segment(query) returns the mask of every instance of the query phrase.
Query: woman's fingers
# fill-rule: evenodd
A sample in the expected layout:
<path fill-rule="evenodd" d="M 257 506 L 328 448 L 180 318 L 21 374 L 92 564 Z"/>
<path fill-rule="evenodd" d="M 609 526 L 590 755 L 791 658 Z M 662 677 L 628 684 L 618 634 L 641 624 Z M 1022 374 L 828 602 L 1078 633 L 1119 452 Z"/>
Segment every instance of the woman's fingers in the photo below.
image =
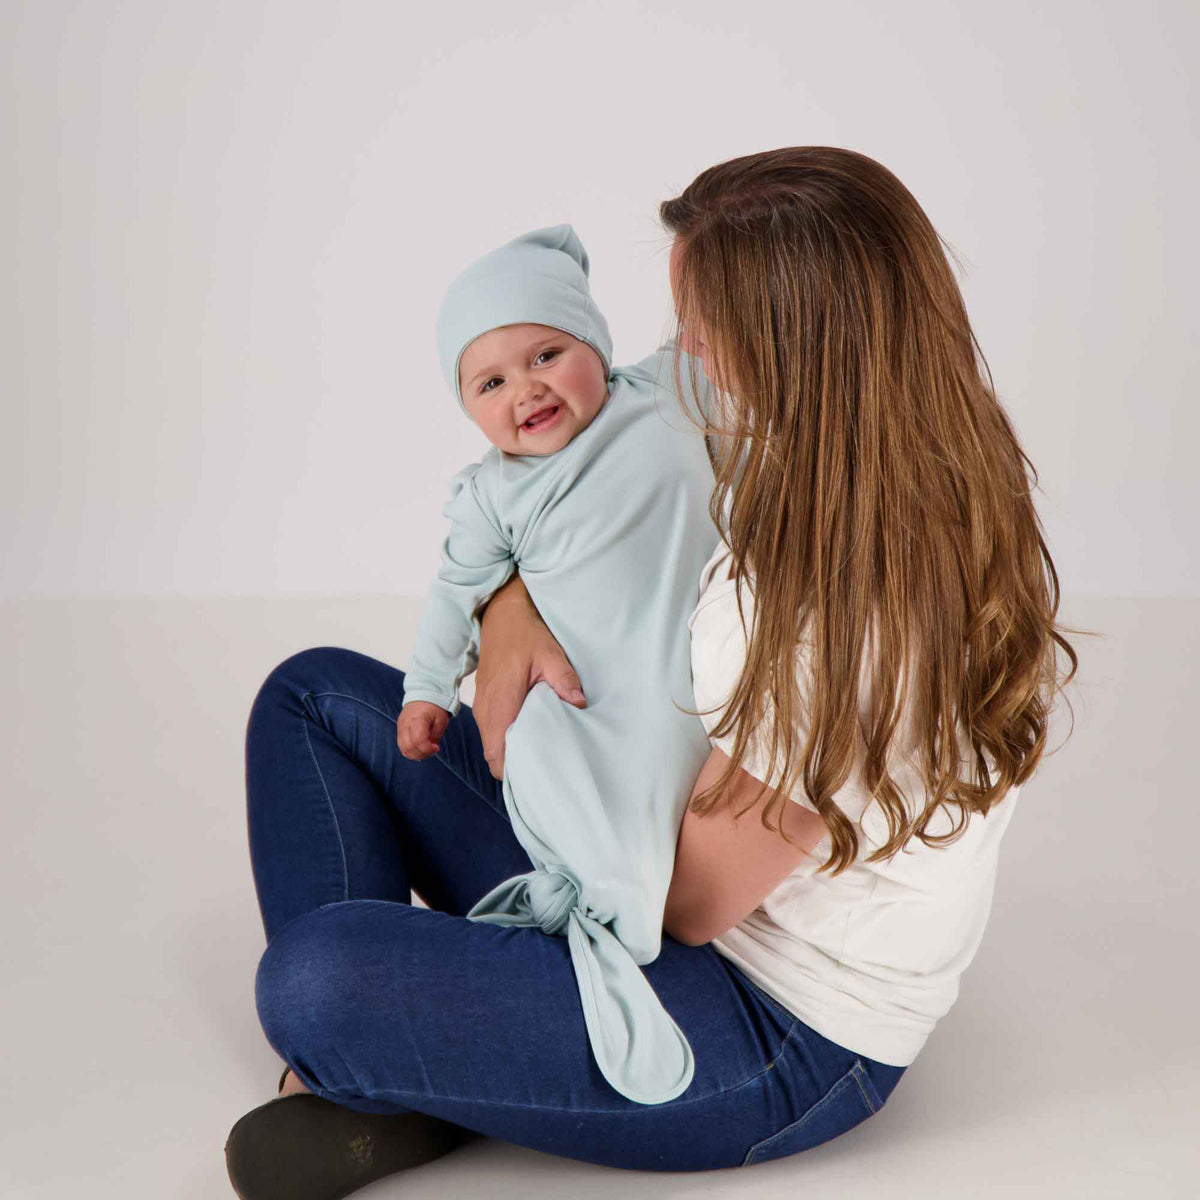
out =
<path fill-rule="evenodd" d="M 562 649 L 537 612 L 519 575 L 515 574 L 492 598 L 483 614 L 477 667 L 474 714 L 481 736 L 485 758 L 494 777 L 503 778 L 506 732 L 520 711 L 527 693 L 538 681 L 546 681 L 563 701 L 581 708 L 587 706 L 580 680 Z"/>
<path fill-rule="evenodd" d="M 548 661 L 541 669 L 540 678 L 545 680 L 562 700 L 580 708 L 586 707 L 586 701 L 582 688 L 580 679 L 556 641 L 551 640 L 552 649 L 547 649 Z"/>
<path fill-rule="evenodd" d="M 505 743 L 506 732 L 519 713 L 527 691 L 523 680 L 511 675 L 498 675 L 485 693 L 476 692 L 475 718 L 481 737 L 485 759 L 493 776 L 498 779 L 503 777 Z"/>

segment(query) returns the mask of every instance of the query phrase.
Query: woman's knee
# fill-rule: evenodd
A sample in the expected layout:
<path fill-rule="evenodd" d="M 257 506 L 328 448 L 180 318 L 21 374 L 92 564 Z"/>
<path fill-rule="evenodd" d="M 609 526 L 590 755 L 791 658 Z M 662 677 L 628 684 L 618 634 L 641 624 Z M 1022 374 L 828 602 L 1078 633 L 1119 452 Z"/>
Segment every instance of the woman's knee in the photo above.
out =
<path fill-rule="evenodd" d="M 342 674 L 353 659 L 360 657 L 355 651 L 333 646 L 319 646 L 302 650 L 281 661 L 267 676 L 260 689 L 260 694 L 283 687 L 289 690 L 309 691 L 323 686 L 331 677 Z"/>
<path fill-rule="evenodd" d="M 350 680 L 367 657 L 358 652 L 340 647 L 322 646 L 302 650 L 281 661 L 267 676 L 257 692 L 251 708 L 251 720 L 256 709 L 263 705 L 285 701 L 299 702 L 309 693 L 338 690 L 339 682 Z"/>
<path fill-rule="evenodd" d="M 355 915 L 347 911 L 372 902 L 368 901 L 338 901 L 299 915 L 278 930 L 260 959 L 255 978 L 255 999 L 259 1020 L 268 1039 L 278 1050 L 295 1052 L 306 1033 L 330 1032 L 345 1015 L 346 997 L 354 994 L 353 982 L 359 968 L 355 963 L 353 937 L 347 937 L 346 918 Z"/>

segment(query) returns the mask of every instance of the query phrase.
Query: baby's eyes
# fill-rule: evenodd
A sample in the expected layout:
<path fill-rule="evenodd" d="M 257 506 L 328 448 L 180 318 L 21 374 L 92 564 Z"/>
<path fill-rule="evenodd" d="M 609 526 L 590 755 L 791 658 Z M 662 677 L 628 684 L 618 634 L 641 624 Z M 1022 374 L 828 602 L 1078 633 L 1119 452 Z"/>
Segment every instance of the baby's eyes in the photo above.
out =
<path fill-rule="evenodd" d="M 498 385 L 504 382 L 502 377 L 496 376 L 488 379 L 480 388 L 480 393 L 485 393 L 495 390 L 491 385 L 494 383 Z M 558 349 L 549 349 L 541 351 L 535 358 L 534 362 L 536 363 L 547 356 L 556 356 L 561 353 Z"/>

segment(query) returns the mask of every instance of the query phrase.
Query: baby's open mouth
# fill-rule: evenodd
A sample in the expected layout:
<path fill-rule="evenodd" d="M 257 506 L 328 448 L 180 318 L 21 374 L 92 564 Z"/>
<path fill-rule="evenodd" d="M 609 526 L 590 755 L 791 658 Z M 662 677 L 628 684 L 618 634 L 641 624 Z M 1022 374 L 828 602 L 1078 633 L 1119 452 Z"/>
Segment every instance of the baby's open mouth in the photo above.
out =
<path fill-rule="evenodd" d="M 537 411 L 528 419 L 524 422 L 522 427 L 531 430 L 535 430 L 546 424 L 556 416 L 561 406 L 556 404 Z"/>

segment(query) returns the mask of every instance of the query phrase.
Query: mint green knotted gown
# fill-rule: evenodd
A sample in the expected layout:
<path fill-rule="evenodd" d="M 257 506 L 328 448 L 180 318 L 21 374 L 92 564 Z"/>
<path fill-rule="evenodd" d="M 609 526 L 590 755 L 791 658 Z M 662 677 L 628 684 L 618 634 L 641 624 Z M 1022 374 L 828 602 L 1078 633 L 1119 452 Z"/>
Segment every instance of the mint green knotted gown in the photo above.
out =
<path fill-rule="evenodd" d="M 658 956 L 679 828 L 696 777 L 710 751 L 692 694 L 688 620 L 697 602 L 700 573 L 719 541 L 708 507 L 714 477 L 701 430 L 689 422 L 674 394 L 671 345 L 633 366 L 609 370 L 609 398 L 591 423 L 560 451 L 546 456 L 514 456 L 494 449 L 455 476 L 445 514 L 451 521 L 440 570 L 426 603 L 405 682 L 405 702 L 425 700 L 457 713 L 459 683 L 478 661 L 478 608 L 518 567 L 532 600 L 579 675 L 588 700 L 583 710 L 562 701 L 546 682 L 533 687 L 507 734 L 503 791 L 507 815 L 535 870 L 503 881 L 473 905 L 469 919 L 505 926 L 535 926 L 568 942 L 589 1041 L 597 1064 L 615 1091 L 640 1104 L 664 1103 L 685 1092 L 695 1072 L 691 1046 L 640 970 Z M 491 257 L 480 288 L 478 267 L 452 288 L 439 319 L 444 367 L 457 388 L 457 358 L 472 336 L 508 321 L 495 319 L 500 309 L 586 337 L 609 364 L 611 351 L 602 317 L 578 300 L 580 266 L 586 294 L 586 257 L 568 225 L 527 235 Z M 576 276 L 545 290 L 547 247 L 574 262 Z M 563 295 L 593 322 L 585 329 L 560 307 Z M 527 290 L 522 274 L 527 250 L 538 262 Z M 708 403 L 702 375 L 703 396 L 687 395 L 693 417 Z"/>

